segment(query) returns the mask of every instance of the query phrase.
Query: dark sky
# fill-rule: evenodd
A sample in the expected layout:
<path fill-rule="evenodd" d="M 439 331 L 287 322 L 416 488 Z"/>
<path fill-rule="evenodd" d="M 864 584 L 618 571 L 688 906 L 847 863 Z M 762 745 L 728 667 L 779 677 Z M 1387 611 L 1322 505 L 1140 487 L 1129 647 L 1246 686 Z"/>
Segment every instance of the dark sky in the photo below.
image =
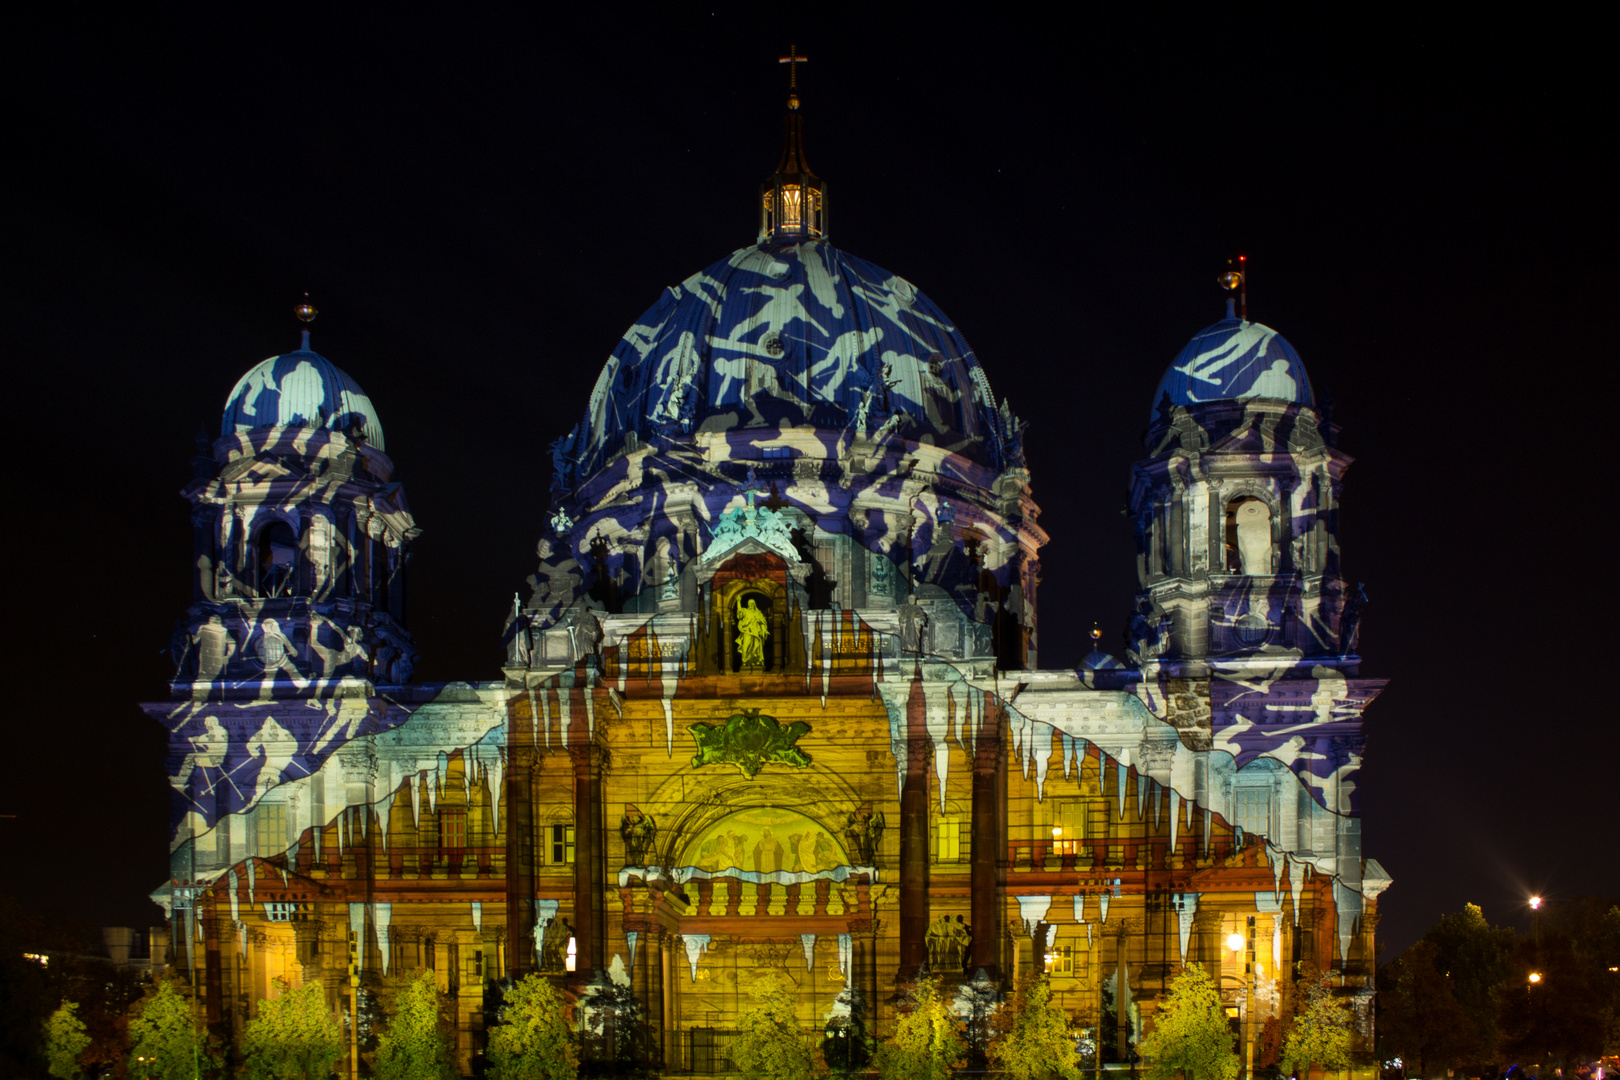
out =
<path fill-rule="evenodd" d="M 166 876 L 162 733 L 134 704 L 164 697 L 169 630 L 188 600 L 189 524 L 181 488 L 199 423 L 214 433 L 232 383 L 259 359 L 297 346 L 291 307 L 306 288 L 321 310 L 313 343 L 370 392 L 424 533 L 413 564 L 413 622 L 425 680 L 498 678 L 500 620 L 531 566 L 548 498 L 548 443 L 575 422 L 608 351 L 662 289 L 754 239 L 756 190 L 779 151 L 786 44 L 800 45 L 810 162 L 829 182 L 833 242 L 913 281 L 957 320 L 995 385 L 1023 417 L 1045 528 L 1042 666 L 1072 664 L 1095 620 L 1116 652 L 1136 583 L 1124 492 L 1161 371 L 1189 336 L 1221 315 L 1215 276 L 1232 253 L 1251 257 L 1251 314 L 1294 342 L 1355 455 L 1342 511 L 1346 574 L 1367 584 L 1363 672 L 1392 680 L 1368 715 L 1364 845 L 1395 877 L 1379 933 L 1394 950 L 1470 899 L 1495 921 L 1518 920 L 1524 895 L 1620 891 L 1612 847 L 1615 708 L 1605 691 L 1610 454 L 1600 453 L 1617 355 L 1612 66 L 1581 23 L 1473 26 L 1377 17 L 1358 4 L 1264 19 L 1238 4 L 1108 23 L 1091 4 L 1066 17 L 952 17 L 941 7 L 854 16 L 816 4 L 602 7 L 596 19 L 462 17 L 452 5 L 352 13 L 306 4 L 180 16 L 157 6 L 38 5 L 11 33 L 6 155 L 10 422 L 8 700 L 0 856 L 9 888 L 33 903 L 105 923 L 145 924 L 158 914 L 142 897 Z"/>

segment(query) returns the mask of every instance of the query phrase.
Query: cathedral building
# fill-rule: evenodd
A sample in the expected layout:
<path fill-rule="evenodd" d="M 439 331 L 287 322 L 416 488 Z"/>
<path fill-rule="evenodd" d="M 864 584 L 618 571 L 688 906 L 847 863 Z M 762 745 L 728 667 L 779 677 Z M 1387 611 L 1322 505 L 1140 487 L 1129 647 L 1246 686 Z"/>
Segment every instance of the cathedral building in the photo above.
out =
<path fill-rule="evenodd" d="M 1078 1026 L 1097 1029 L 1105 1007 L 1145 1031 L 1156 995 L 1186 962 L 1210 968 L 1252 1031 L 1289 1009 L 1316 972 L 1357 1008 L 1368 1050 L 1376 898 L 1390 880 L 1360 849 L 1361 714 L 1383 685 L 1358 673 L 1358 593 L 1339 576 L 1338 507 L 1348 459 L 1290 343 L 1234 310 L 1190 339 L 1145 407 L 1145 454 L 1129 473 L 1140 588 L 1123 657 L 1093 651 L 1076 670 L 1038 664 L 1042 528 L 1019 422 L 953 321 L 910 282 L 830 244 L 828 185 L 809 169 L 795 92 L 781 161 L 760 190 L 758 239 L 661 293 L 612 349 L 578 424 L 551 447 L 551 517 L 482 682 L 416 683 L 405 587 L 416 525 L 370 398 L 310 343 L 253 367 L 230 392 L 219 439 L 200 449 L 189 487 L 195 562 L 170 699 L 143 708 L 170 731 L 172 880 L 153 895 L 170 913 L 175 964 L 196 977 L 211 1026 L 236 1036 L 278 979 L 323 985 L 345 1014 L 427 969 L 452 1002 L 463 1070 L 472 1070 L 502 980 L 542 972 L 589 1012 L 599 994 L 637 1003 L 650 1057 L 670 1070 L 717 1070 L 756 973 L 775 968 L 794 980 L 807 1039 L 856 1009 L 876 1035 L 892 1028 L 899 988 L 926 968 L 959 1000 L 1041 970 Z"/>

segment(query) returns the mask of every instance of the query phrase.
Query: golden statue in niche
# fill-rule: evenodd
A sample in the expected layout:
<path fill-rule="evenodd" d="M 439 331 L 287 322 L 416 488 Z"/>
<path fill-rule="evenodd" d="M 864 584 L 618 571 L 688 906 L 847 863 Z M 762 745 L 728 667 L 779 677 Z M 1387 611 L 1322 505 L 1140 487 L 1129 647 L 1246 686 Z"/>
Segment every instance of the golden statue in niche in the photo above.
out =
<path fill-rule="evenodd" d="M 745 605 L 740 599 L 737 603 L 737 624 L 738 634 L 736 641 L 743 670 L 759 670 L 764 668 L 764 643 L 770 632 L 765 615 L 757 606 L 755 599 L 749 598 Z"/>

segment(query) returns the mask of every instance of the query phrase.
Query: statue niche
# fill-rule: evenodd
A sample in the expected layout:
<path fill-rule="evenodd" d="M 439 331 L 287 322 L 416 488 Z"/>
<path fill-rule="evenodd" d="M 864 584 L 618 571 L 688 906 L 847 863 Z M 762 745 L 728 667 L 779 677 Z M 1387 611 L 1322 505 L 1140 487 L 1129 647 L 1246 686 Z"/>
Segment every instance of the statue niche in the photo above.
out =
<path fill-rule="evenodd" d="M 788 637 L 792 630 L 791 600 L 784 583 L 769 576 L 736 577 L 722 581 L 718 574 L 712 593 L 713 615 L 721 632 L 716 640 L 718 668 L 727 674 L 784 671 L 787 654 Z M 751 558 L 743 555 L 736 562 Z"/>

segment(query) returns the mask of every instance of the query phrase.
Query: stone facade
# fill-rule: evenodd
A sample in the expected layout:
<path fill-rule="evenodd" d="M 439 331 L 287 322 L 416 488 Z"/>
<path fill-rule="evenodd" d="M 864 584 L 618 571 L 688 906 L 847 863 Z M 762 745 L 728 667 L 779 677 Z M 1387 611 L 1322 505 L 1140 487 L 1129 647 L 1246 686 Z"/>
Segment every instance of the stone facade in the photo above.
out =
<path fill-rule="evenodd" d="M 349 378 L 304 346 L 249 373 L 187 491 L 196 532 L 194 601 L 176 638 L 172 700 L 144 707 L 171 731 L 173 881 L 153 895 L 172 912 L 175 963 L 197 966 L 211 1024 L 237 1034 L 278 977 L 327 986 L 335 1008 L 373 999 L 426 968 L 454 1003 L 463 1068 L 472 1069 L 494 992 L 503 978 L 543 972 L 581 1003 L 610 986 L 639 1003 L 652 1056 L 674 1069 L 714 1065 L 756 970 L 786 969 L 797 983 L 807 1037 L 858 996 L 879 1033 L 892 1023 L 895 988 L 927 966 L 955 989 L 980 972 L 996 986 L 1043 967 L 1077 1022 L 1095 1026 L 1108 984 L 1119 1010 L 1150 1026 L 1153 995 L 1188 961 L 1218 969 L 1230 994 L 1250 976 L 1259 1015 L 1287 1010 L 1303 976 L 1322 971 L 1356 1001 L 1371 984 L 1376 896 L 1389 880 L 1360 850 L 1355 774 L 1362 757 L 1361 713 L 1383 684 L 1358 675 L 1359 592 L 1338 577 L 1338 504 L 1347 458 L 1313 403 L 1297 357 L 1267 328 L 1230 318 L 1200 335 L 1181 379 L 1168 380 L 1131 483 L 1141 589 L 1124 662 L 1096 651 L 1076 670 L 1037 667 L 1041 531 L 1017 421 L 951 323 L 908 282 L 770 222 L 762 239 L 671 290 L 631 329 L 604 369 L 584 420 L 554 448 L 551 516 L 527 598 L 515 598 L 486 682 L 415 684 L 403 586 L 415 525 L 381 444 L 381 424 Z M 1240 395 L 1199 401 L 1200 358 L 1219 346 L 1260 372 Z"/>

